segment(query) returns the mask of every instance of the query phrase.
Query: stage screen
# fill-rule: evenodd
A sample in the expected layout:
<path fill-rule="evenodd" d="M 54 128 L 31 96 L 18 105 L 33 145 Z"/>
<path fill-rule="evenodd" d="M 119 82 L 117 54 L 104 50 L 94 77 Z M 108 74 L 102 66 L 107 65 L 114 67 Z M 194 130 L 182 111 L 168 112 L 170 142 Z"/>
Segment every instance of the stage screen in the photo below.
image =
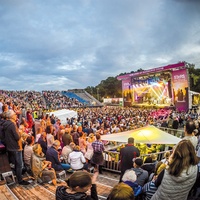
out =
<path fill-rule="evenodd" d="M 188 80 L 187 69 L 180 69 L 182 70 L 173 71 L 172 74 L 172 79 L 173 101 L 175 105 L 178 110 L 187 110 L 188 108 Z"/>

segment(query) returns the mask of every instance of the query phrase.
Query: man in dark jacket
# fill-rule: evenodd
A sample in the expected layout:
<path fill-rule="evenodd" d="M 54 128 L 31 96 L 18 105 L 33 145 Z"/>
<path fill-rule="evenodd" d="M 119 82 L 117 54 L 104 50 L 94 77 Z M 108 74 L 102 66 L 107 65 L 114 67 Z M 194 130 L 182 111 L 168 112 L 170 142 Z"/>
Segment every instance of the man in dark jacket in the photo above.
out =
<path fill-rule="evenodd" d="M 57 140 L 55 140 L 53 144 L 50 148 L 47 149 L 46 156 L 46 160 L 51 162 L 52 164 L 52 168 L 54 168 L 56 172 L 57 171 L 64 170 L 68 170 L 70 169 L 70 165 L 65 163 L 61 163 L 60 160 L 59 156 L 58 149 L 60 146 L 60 142 Z"/>
<path fill-rule="evenodd" d="M 18 183 L 22 185 L 26 185 L 30 184 L 26 181 L 22 180 L 22 170 L 23 166 L 22 151 L 22 142 L 21 137 L 16 124 L 17 117 L 16 113 L 12 110 L 10 110 L 6 112 L 6 117 L 8 120 L 4 123 L 5 139 L 6 148 L 10 156 L 13 158 L 15 166 L 15 170 Z"/>
<path fill-rule="evenodd" d="M 120 182 L 123 180 L 121 180 L 124 174 L 127 169 L 131 169 L 133 166 L 133 158 L 139 157 L 140 156 L 140 152 L 139 149 L 134 146 L 134 138 L 130 137 L 129 139 L 128 137 L 128 143 L 125 147 L 120 150 L 121 169 Z"/>

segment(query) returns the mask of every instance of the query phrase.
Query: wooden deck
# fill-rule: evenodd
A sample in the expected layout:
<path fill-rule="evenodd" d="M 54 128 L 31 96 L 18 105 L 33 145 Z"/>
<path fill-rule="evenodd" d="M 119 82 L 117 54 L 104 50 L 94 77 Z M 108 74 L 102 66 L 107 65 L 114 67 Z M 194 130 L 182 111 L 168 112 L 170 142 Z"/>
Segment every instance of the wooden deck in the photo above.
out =
<path fill-rule="evenodd" d="M 55 195 L 56 187 L 50 184 L 45 183 L 47 184 L 42 185 L 36 184 L 32 181 L 31 182 L 30 180 L 31 184 L 27 186 L 22 186 L 17 184 L 9 185 L 10 186 L 4 185 L 0 186 L 0 200 L 25 200 L 29 199 L 34 200 L 55 200 Z M 99 175 L 97 182 L 97 188 L 99 199 L 100 200 L 105 200 L 110 192 L 113 186 L 117 184 L 119 180 L 119 175 L 117 174 L 113 174 L 109 172 L 104 172 L 104 174 L 103 175 Z M 65 181 L 58 184 L 59 185 L 66 185 Z M 68 177 L 71 174 L 67 174 Z"/>

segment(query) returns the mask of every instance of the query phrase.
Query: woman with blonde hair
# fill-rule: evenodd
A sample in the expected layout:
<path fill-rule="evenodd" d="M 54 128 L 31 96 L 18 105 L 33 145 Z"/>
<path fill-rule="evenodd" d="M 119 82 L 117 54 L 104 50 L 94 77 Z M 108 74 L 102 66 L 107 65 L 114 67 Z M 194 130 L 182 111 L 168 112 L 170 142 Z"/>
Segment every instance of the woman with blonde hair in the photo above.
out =
<path fill-rule="evenodd" d="M 31 162 L 31 169 L 33 173 L 34 178 L 39 182 L 41 182 L 41 178 L 42 180 L 44 176 L 49 176 L 54 186 L 55 185 L 57 184 L 56 177 L 55 169 L 51 168 L 51 162 L 45 160 L 44 154 L 42 153 L 42 149 L 40 145 L 41 144 L 35 144 L 33 147 L 33 152 Z"/>
<path fill-rule="evenodd" d="M 169 162 L 168 167 L 159 174 L 157 179 L 155 182 L 155 184 L 158 188 L 156 192 L 152 197 L 151 200 L 164 200 L 168 199 L 173 200 L 187 200 L 187 198 L 188 194 L 195 182 L 197 177 L 198 168 L 197 163 L 198 165 L 198 159 L 195 152 L 193 145 L 190 140 L 181 140 L 177 145 L 169 159 Z"/>
<path fill-rule="evenodd" d="M 39 139 L 40 138 L 43 131 L 41 130 L 43 130 L 42 127 L 38 127 L 36 132 L 36 136 L 35 141 L 37 143 Z"/>
<path fill-rule="evenodd" d="M 135 199 L 134 194 L 134 192 L 132 188 L 128 185 L 122 182 L 114 186 L 112 190 L 107 198 L 107 200 L 133 200 Z"/>
<path fill-rule="evenodd" d="M 95 137 L 93 133 L 90 133 L 86 143 L 87 143 L 87 150 L 85 154 L 86 155 L 84 155 L 88 162 L 90 161 L 93 155 L 93 149 L 92 144 L 95 140 Z"/>
<path fill-rule="evenodd" d="M 164 159 L 161 160 L 162 163 L 167 164 L 169 163 L 170 151 L 166 151 L 164 155 Z"/>

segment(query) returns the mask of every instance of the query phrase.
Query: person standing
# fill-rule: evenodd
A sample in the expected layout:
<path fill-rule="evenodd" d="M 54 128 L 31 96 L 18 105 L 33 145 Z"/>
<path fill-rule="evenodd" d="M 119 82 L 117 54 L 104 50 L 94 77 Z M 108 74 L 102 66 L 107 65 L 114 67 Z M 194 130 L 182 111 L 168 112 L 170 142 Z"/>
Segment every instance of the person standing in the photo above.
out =
<path fill-rule="evenodd" d="M 17 117 L 16 113 L 12 110 L 10 110 L 6 112 L 6 118 L 8 119 L 4 124 L 5 136 L 5 140 L 6 148 L 9 154 L 13 159 L 15 167 L 15 171 L 18 183 L 21 185 L 26 185 L 30 184 L 26 181 L 22 179 L 23 157 L 22 159 L 22 142 L 21 137 L 16 124 Z"/>
<path fill-rule="evenodd" d="M 140 156 L 140 152 L 139 149 L 134 146 L 134 138 L 130 137 L 129 139 L 128 137 L 128 143 L 125 147 L 120 150 L 120 155 L 121 167 L 120 182 L 122 181 L 122 178 L 124 174 L 127 169 L 131 169 L 133 165 L 133 158 L 139 157 Z"/>
<path fill-rule="evenodd" d="M 102 174 L 102 168 L 104 161 L 103 155 L 103 151 L 105 150 L 103 143 L 101 142 L 101 138 L 100 134 L 96 134 L 96 142 L 95 140 L 92 144 L 93 150 L 93 155 L 91 159 L 91 164 L 95 166 L 95 167 L 99 169 L 99 173 Z"/>
<path fill-rule="evenodd" d="M 195 149 L 196 150 L 198 142 L 198 140 L 194 133 L 195 127 L 196 129 L 195 124 L 196 123 L 192 120 L 188 120 L 187 122 L 186 120 L 185 128 L 184 132 L 185 136 L 183 139 L 190 140 L 193 145 Z"/>
<path fill-rule="evenodd" d="M 155 182 L 155 186 L 159 188 L 157 190 L 155 193 L 152 197 L 151 200 L 164 200 L 168 199 L 173 200 L 187 200 L 187 197 L 189 192 L 196 181 L 197 179 L 198 165 L 197 167 L 198 161 L 198 159 L 195 152 L 193 145 L 190 140 L 183 140 L 178 143 L 170 157 L 170 159 L 168 167 L 159 174 Z"/>
<path fill-rule="evenodd" d="M 72 136 L 70 135 L 69 130 L 65 129 L 65 132 L 62 137 L 62 141 L 64 146 L 68 145 L 72 142 L 73 142 Z"/>

